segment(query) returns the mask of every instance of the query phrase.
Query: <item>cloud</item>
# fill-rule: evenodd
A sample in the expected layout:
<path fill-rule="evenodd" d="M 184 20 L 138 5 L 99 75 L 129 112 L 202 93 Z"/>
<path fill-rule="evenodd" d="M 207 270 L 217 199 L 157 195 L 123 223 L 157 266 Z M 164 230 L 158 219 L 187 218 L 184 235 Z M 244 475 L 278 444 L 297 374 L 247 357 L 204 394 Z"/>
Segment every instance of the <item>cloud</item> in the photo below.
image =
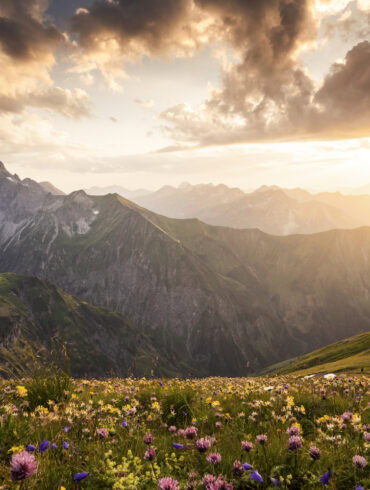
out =
<path fill-rule="evenodd" d="M 166 124 L 164 129 L 168 136 L 179 143 L 186 142 L 202 145 L 235 143 L 270 138 L 277 132 L 277 119 L 282 129 L 300 120 L 302 111 L 305 111 L 313 90 L 313 83 L 303 66 L 296 60 L 299 52 L 316 39 L 318 25 L 314 15 L 313 2 L 309 0 L 298 0 L 293 2 L 289 0 L 248 1 L 238 0 L 195 0 L 197 5 L 222 19 L 222 31 L 224 39 L 228 40 L 238 55 L 239 61 L 222 66 L 222 89 L 211 89 L 209 97 L 196 112 L 183 105 L 178 105 L 163 111 L 160 117 Z"/>
<path fill-rule="evenodd" d="M 163 132 L 178 145 L 186 144 L 190 147 L 268 141 L 286 141 L 352 138 L 358 136 L 368 136 L 370 132 L 369 117 L 369 44 L 366 40 L 349 51 L 343 63 L 335 63 L 320 88 L 303 65 L 298 60 L 297 54 L 316 38 L 318 25 L 314 14 L 313 3 L 308 0 L 273 0 L 264 2 L 235 0 L 195 0 L 203 8 L 209 8 L 223 19 L 225 29 L 224 33 L 239 55 L 239 61 L 225 64 L 222 69 L 222 89 L 211 88 L 208 98 L 196 109 L 183 104 L 178 104 L 162 112 L 159 117 L 163 122 Z"/>
<path fill-rule="evenodd" d="M 17 113 L 21 112 L 27 107 L 32 107 L 41 108 L 57 112 L 67 117 L 74 119 L 78 119 L 91 116 L 90 100 L 86 92 L 81 89 L 75 89 L 71 90 L 53 86 L 41 89 L 36 89 L 30 92 L 24 92 L 16 98 L 3 96 L 0 95 L 0 113 L 14 112 Z"/>
<path fill-rule="evenodd" d="M 154 101 L 150 99 L 148 100 L 144 100 L 139 98 L 135 98 L 134 101 L 136 103 L 142 107 L 148 109 L 153 108 L 154 106 Z"/>
<path fill-rule="evenodd" d="M 44 25 L 42 15 L 48 4 L 46 0 L 2 0 L 0 7 L 0 46 L 3 53 L 11 59 L 23 63 L 47 60 L 47 63 L 52 56 L 52 52 L 55 47 L 63 41 L 63 36 L 54 25 Z"/>
<path fill-rule="evenodd" d="M 315 95 L 315 100 L 320 106 L 320 116 L 319 121 L 323 127 L 329 131 L 336 132 L 339 137 L 353 134 L 369 136 L 370 132 L 370 41 L 363 41 L 355 46 L 347 53 L 344 61 L 333 65 L 322 86 Z"/>
<path fill-rule="evenodd" d="M 124 62 L 135 60 L 144 56 L 189 56 L 197 49 L 208 41 L 213 32 L 211 18 L 205 18 L 204 14 L 198 9 L 192 0 L 96 0 L 93 4 L 85 8 L 77 9 L 75 14 L 70 21 L 71 33 L 77 36 L 79 43 L 74 55 L 75 71 L 82 73 L 90 72 L 99 69 L 112 88 L 119 89 L 119 80 L 127 77 L 123 66 Z"/>
<path fill-rule="evenodd" d="M 38 115 L 26 112 L 21 115 L 15 114 L 4 114 L 0 119 L 0 137 L 1 155 L 12 155 L 36 154 L 55 151 L 65 147 L 67 139 L 67 135 L 63 132 L 55 130 L 50 121 Z"/>
<path fill-rule="evenodd" d="M 35 107 L 58 112 L 67 117 L 76 119 L 91 116 L 90 105 L 87 93 L 77 88 L 72 90 L 54 86 L 49 73 L 56 63 L 55 52 L 58 48 L 66 47 L 67 39 L 54 25 L 45 23 L 44 13 L 48 6 L 48 0 L 1 0 L 0 9 L 0 64 L 2 68 L 0 72 L 0 113 L 22 112 L 26 107 Z"/>

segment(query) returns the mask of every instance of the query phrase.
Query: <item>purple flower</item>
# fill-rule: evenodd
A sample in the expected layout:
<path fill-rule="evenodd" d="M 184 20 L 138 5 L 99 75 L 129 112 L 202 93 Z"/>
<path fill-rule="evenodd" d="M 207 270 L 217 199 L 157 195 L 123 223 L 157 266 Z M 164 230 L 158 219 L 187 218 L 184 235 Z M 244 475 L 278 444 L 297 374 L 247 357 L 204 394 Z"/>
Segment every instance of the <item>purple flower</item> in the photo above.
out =
<path fill-rule="evenodd" d="M 255 470 L 250 474 L 250 478 L 255 481 L 258 482 L 262 483 L 263 481 L 263 479 L 259 472 L 256 470 Z"/>
<path fill-rule="evenodd" d="M 344 412 L 342 415 L 342 417 L 343 421 L 347 422 L 352 420 L 353 416 L 353 413 L 351 412 Z"/>
<path fill-rule="evenodd" d="M 89 474 L 88 472 L 83 472 L 79 473 L 76 473 L 73 478 L 73 481 L 77 481 L 77 482 L 82 480 L 86 478 Z"/>
<path fill-rule="evenodd" d="M 299 431 L 298 427 L 294 426 L 293 426 L 287 429 L 287 431 L 288 435 L 291 436 L 297 436 L 299 435 Z"/>
<path fill-rule="evenodd" d="M 48 449 L 50 445 L 49 441 L 45 440 L 43 440 L 40 445 L 39 448 L 40 452 L 44 452 Z"/>
<path fill-rule="evenodd" d="M 165 478 L 161 478 L 158 483 L 158 490 L 179 490 L 179 485 L 178 481 L 173 479 L 169 477 L 163 477 Z"/>
<path fill-rule="evenodd" d="M 64 442 L 63 445 L 63 449 L 67 450 L 69 447 L 69 443 L 68 442 Z"/>
<path fill-rule="evenodd" d="M 33 454 L 26 451 L 21 451 L 23 452 L 13 455 L 11 460 L 10 465 L 11 476 L 13 481 L 22 481 L 32 476 L 36 472 L 37 468 L 37 462 Z"/>
<path fill-rule="evenodd" d="M 355 455 L 352 459 L 352 461 L 355 467 L 359 469 L 364 469 L 367 465 L 368 464 L 366 459 L 363 457 L 359 455 Z"/>
<path fill-rule="evenodd" d="M 356 487 L 355 490 L 364 490 L 364 487 L 361 485 L 360 485 Z"/>
<path fill-rule="evenodd" d="M 36 447 L 34 445 L 30 444 L 29 443 L 26 447 L 26 450 L 30 452 L 34 452 L 36 449 Z"/>
<path fill-rule="evenodd" d="M 250 452 L 253 448 L 253 443 L 251 442 L 246 441 L 242 441 L 241 444 L 242 450 L 247 451 L 245 452 Z"/>
<path fill-rule="evenodd" d="M 248 470 L 252 470 L 253 468 L 251 464 L 250 466 L 250 464 L 246 462 L 246 463 L 243 464 L 243 469 L 247 471 Z"/>
<path fill-rule="evenodd" d="M 57 449 L 57 444 L 55 443 L 51 443 L 50 448 L 54 450 Z"/>
<path fill-rule="evenodd" d="M 144 455 L 144 459 L 148 461 L 153 461 L 156 457 L 156 452 L 155 448 L 151 447 L 149 447 L 146 451 Z"/>
<path fill-rule="evenodd" d="M 63 430 L 65 430 L 63 431 L 67 433 L 70 429 L 70 426 L 65 426 Z"/>
<path fill-rule="evenodd" d="M 300 449 L 302 447 L 302 443 L 300 437 L 294 435 L 289 438 L 288 447 L 288 449 L 292 451 L 296 451 Z"/>
<path fill-rule="evenodd" d="M 328 471 L 323 474 L 320 478 L 320 480 L 323 484 L 325 487 L 325 485 L 329 485 L 329 481 L 331 477 L 331 474 L 329 469 Z"/>
<path fill-rule="evenodd" d="M 126 420 L 123 420 L 122 422 L 122 426 L 126 428 L 128 427 L 128 424 Z"/>
<path fill-rule="evenodd" d="M 203 478 L 202 482 L 203 486 L 207 489 L 212 488 L 215 488 L 211 486 L 214 485 L 216 481 L 217 478 L 214 476 L 210 474 L 206 474 Z"/>
<path fill-rule="evenodd" d="M 183 449 L 184 447 L 184 445 L 182 444 L 177 443 L 173 443 L 173 447 L 176 449 Z"/>
<path fill-rule="evenodd" d="M 265 434 L 260 434 L 262 435 L 257 435 L 256 438 L 256 442 L 261 445 L 265 445 L 267 443 L 268 439 L 267 435 Z"/>
<path fill-rule="evenodd" d="M 321 453 L 320 449 L 315 446 L 311 446 L 309 449 L 309 453 L 310 457 L 314 460 L 319 460 L 321 455 Z"/>
<path fill-rule="evenodd" d="M 185 434 L 184 434 L 187 439 L 195 439 L 197 435 L 197 431 L 196 427 L 189 427 L 185 430 Z"/>
<path fill-rule="evenodd" d="M 202 438 L 196 441 L 196 447 L 198 451 L 202 453 L 207 451 L 211 446 L 211 443 L 209 439 L 205 438 Z"/>
<path fill-rule="evenodd" d="M 153 435 L 152 437 L 151 433 L 146 433 L 144 437 L 144 443 L 148 445 L 150 445 L 153 441 Z"/>
<path fill-rule="evenodd" d="M 271 478 L 271 481 L 275 487 L 280 487 L 281 485 L 281 484 L 280 480 L 275 478 Z"/>
<path fill-rule="evenodd" d="M 105 428 L 97 428 L 96 431 L 97 436 L 102 439 L 104 439 L 108 437 L 109 433 L 107 429 Z"/>
<path fill-rule="evenodd" d="M 207 490 L 233 490 L 233 486 L 231 483 L 227 483 L 224 479 L 222 475 L 216 477 L 212 475 L 208 474 L 206 475 L 205 475 L 202 481 L 203 487 Z"/>
<path fill-rule="evenodd" d="M 218 453 L 210 453 L 206 458 L 208 462 L 214 465 L 216 465 L 220 463 L 222 458 L 220 454 Z"/>

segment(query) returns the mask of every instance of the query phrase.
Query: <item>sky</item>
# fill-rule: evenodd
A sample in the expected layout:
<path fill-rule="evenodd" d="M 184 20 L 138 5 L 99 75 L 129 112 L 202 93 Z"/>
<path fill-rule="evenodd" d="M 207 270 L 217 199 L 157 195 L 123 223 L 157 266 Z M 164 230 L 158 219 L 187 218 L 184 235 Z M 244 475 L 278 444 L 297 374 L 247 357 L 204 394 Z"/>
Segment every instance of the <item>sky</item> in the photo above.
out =
<path fill-rule="evenodd" d="M 265 184 L 321 190 L 334 190 L 370 184 L 370 0 L 0 0 L 0 160 L 14 173 L 40 181 L 50 181 L 66 192 L 96 186 L 121 185 L 129 189 L 141 188 L 156 189 L 163 185 L 177 185 L 184 181 L 192 183 L 223 183 L 249 190 Z"/>

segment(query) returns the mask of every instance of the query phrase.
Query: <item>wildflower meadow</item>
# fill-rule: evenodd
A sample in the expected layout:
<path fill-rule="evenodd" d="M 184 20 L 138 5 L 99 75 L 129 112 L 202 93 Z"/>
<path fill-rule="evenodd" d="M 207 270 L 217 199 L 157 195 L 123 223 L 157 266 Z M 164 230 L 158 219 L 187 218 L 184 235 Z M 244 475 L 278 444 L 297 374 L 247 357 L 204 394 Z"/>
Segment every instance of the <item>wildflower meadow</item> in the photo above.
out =
<path fill-rule="evenodd" d="M 0 489 L 15 488 L 45 490 L 94 489 L 158 489 L 162 490 L 193 489 L 304 489 L 328 488 L 342 490 L 369 489 L 370 413 L 369 380 L 365 375 L 340 375 L 326 379 L 320 376 L 299 378 L 293 376 L 262 378 L 211 378 L 196 380 L 164 379 L 112 379 L 104 381 L 63 379 L 3 381 L 0 387 Z"/>

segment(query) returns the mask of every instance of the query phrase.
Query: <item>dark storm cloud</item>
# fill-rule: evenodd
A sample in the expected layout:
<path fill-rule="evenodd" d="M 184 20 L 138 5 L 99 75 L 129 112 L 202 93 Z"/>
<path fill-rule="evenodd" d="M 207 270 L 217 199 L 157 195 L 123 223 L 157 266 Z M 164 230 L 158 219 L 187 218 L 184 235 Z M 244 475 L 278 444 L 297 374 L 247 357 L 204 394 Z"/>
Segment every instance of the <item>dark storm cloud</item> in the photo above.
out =
<path fill-rule="evenodd" d="M 44 13 L 48 6 L 48 0 L 1 0 L 0 7 L 0 59 L 2 63 L 2 69 L 0 73 L 0 113 L 20 113 L 27 107 L 36 107 L 58 112 L 68 117 L 76 119 L 90 115 L 90 105 L 87 94 L 79 89 L 70 90 L 53 86 L 49 74 L 51 69 L 55 62 L 54 53 L 55 49 L 64 42 L 65 38 L 54 25 L 45 22 Z"/>
<path fill-rule="evenodd" d="M 181 105 L 171 108 L 161 114 L 161 118 L 166 122 L 165 130 L 169 136 L 178 141 L 194 142 L 201 145 L 234 143 L 273 138 L 281 131 L 296 131 L 301 124 L 302 115 L 309 109 L 314 86 L 312 81 L 302 66 L 296 60 L 297 53 L 303 44 L 315 40 L 317 33 L 317 25 L 314 17 L 313 2 L 309 0 L 194 0 L 198 7 L 216 15 L 220 20 L 219 32 L 230 42 L 238 54 L 241 61 L 222 70 L 222 90 L 214 90 L 204 104 L 202 114 L 194 114 Z"/>
<path fill-rule="evenodd" d="M 369 112 L 369 51 L 367 42 L 361 43 L 348 53 L 344 62 L 334 66 L 318 92 L 312 79 L 301 63 L 297 61 L 297 53 L 304 44 L 316 39 L 317 29 L 312 2 L 308 0 L 249 0 L 195 0 L 197 5 L 218 15 L 224 28 L 224 38 L 228 39 L 239 54 L 241 61 L 223 69 L 221 90 L 213 90 L 198 112 L 191 111 L 184 105 L 179 104 L 162 112 L 160 117 L 165 123 L 164 132 L 175 141 L 200 146 L 249 142 L 314 139 L 339 139 L 347 137 L 366 136 L 370 135 Z"/>
<path fill-rule="evenodd" d="M 99 41 L 105 37 L 113 37 L 120 45 L 122 51 L 133 49 L 131 43 L 136 41 L 151 52 L 159 52 L 169 40 L 176 30 L 182 26 L 185 32 L 187 27 L 182 23 L 187 20 L 190 4 L 189 0 L 105 0 L 98 0 L 91 6 L 85 9 L 78 10 L 71 20 L 71 31 L 79 36 L 80 45 L 89 52 L 99 48 Z M 181 35 L 181 31 L 176 33 Z"/>
<path fill-rule="evenodd" d="M 332 67 L 330 72 L 325 79 L 322 86 L 315 96 L 315 100 L 321 107 L 321 119 L 323 123 L 333 127 L 334 130 L 340 130 L 344 128 L 350 127 L 367 135 L 370 135 L 370 41 L 363 41 L 352 48 L 347 54 L 343 63 L 335 63 Z"/>
<path fill-rule="evenodd" d="M 252 65 L 277 65 L 285 62 L 287 57 L 305 37 L 312 37 L 316 31 L 313 19 L 312 0 L 306 0 L 221 0 L 195 0 L 195 4 L 209 12 L 215 12 L 221 19 L 223 29 L 235 46 L 242 49 Z"/>
<path fill-rule="evenodd" d="M 42 21 L 42 12 L 47 6 L 47 2 L 40 0 L 2 0 L 0 8 L 0 48 L 9 57 L 22 62 L 33 60 L 45 55 L 64 39 L 62 35 L 54 25 L 44 25 Z"/>

